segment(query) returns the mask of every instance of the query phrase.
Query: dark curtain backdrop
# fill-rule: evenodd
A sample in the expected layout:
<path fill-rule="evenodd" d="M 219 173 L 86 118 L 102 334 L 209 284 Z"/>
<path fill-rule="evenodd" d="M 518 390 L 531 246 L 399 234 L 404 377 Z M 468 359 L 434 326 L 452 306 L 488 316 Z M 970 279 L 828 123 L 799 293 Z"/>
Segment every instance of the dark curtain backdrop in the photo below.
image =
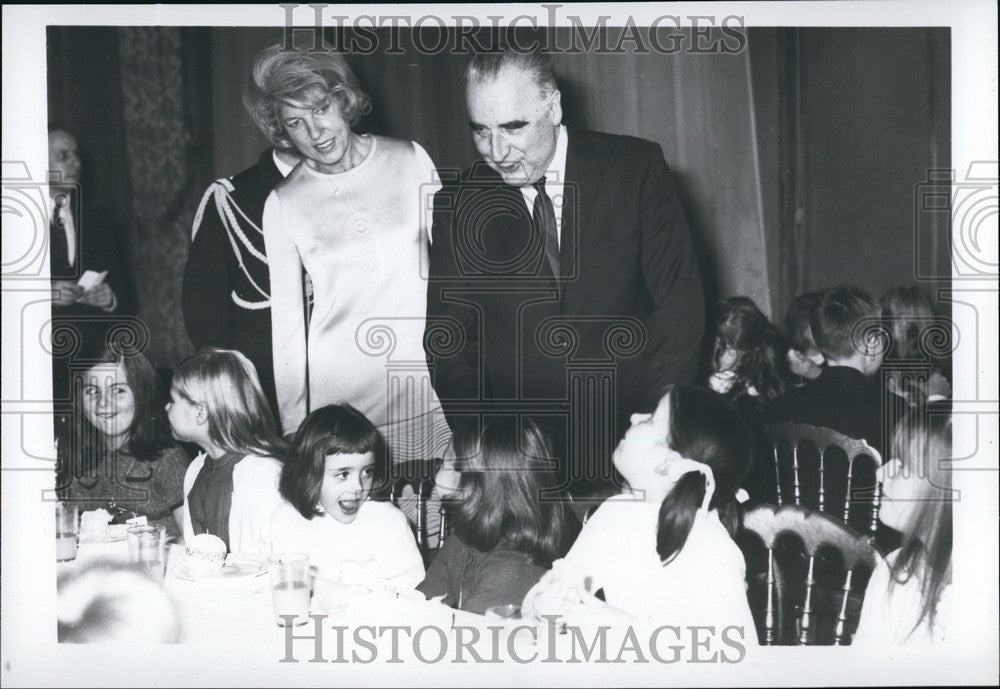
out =
<path fill-rule="evenodd" d="M 202 191 L 212 179 L 210 38 L 206 29 L 159 27 L 50 27 L 48 34 L 49 120 L 77 136 L 83 158 L 82 193 L 93 195 L 100 205 L 110 208 L 126 235 L 121 238 L 127 252 L 140 315 L 149 330 L 148 356 L 159 365 L 171 366 L 191 351 L 180 309 L 180 286 L 193 216 Z"/>
<path fill-rule="evenodd" d="M 916 192 L 930 170 L 950 167 L 950 37 L 947 29 L 888 29 L 833 31 L 822 29 L 791 29 L 782 39 L 799 54 L 797 79 L 799 132 L 798 149 L 799 223 L 792 223 L 799 257 L 800 282 L 790 292 L 806 290 L 843 281 L 846 276 L 878 295 L 898 285 L 915 282 L 920 259 L 934 264 L 934 275 L 948 274 L 949 258 L 946 224 L 917 228 L 920 218 Z M 927 250 L 922 257 L 914 250 L 918 243 Z"/>
<path fill-rule="evenodd" d="M 94 196 L 119 227 L 129 227 L 132 209 L 132 189 L 125 144 L 126 131 L 121 80 L 121 65 L 118 46 L 120 30 L 114 27 L 50 27 L 47 36 L 49 127 L 66 129 L 78 139 L 82 160 L 81 193 Z M 119 239 L 131 250 L 132 236 L 129 230 Z"/>
<path fill-rule="evenodd" d="M 654 139 L 677 175 L 710 298 L 746 294 L 777 320 L 797 293 L 841 282 L 855 283 L 878 295 L 894 285 L 915 283 L 917 261 L 928 263 L 937 275 L 948 273 L 949 251 L 945 225 L 916 221 L 915 190 L 930 170 L 950 165 L 950 46 L 948 29 L 765 29 L 750 30 L 748 50 L 735 54 L 584 53 L 555 56 L 567 124 Z M 49 30 L 50 119 L 78 133 L 85 157 L 87 189 L 114 208 L 126 224 L 141 308 L 154 336 L 151 352 L 159 364 L 171 365 L 190 350 L 179 312 L 179 291 L 191 220 L 202 190 L 212 178 L 231 175 L 252 164 L 267 145 L 242 110 L 241 93 L 252 58 L 262 47 L 285 40 L 279 28 L 111 28 L 57 27 Z M 460 81 L 465 57 L 444 52 L 389 54 L 380 50 L 370 55 L 348 57 L 373 101 L 374 111 L 362 124 L 363 130 L 420 141 L 440 168 L 465 168 L 474 158 Z M 312 32 L 297 33 L 297 46 L 311 47 Z M 944 284 L 924 283 L 929 292 Z"/>

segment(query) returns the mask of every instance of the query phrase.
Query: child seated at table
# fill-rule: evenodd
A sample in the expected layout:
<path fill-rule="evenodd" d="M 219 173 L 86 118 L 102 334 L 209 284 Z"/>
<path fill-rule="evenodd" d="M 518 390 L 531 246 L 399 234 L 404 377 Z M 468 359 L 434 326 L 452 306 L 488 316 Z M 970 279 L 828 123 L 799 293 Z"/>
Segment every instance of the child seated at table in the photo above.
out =
<path fill-rule="evenodd" d="M 809 292 L 800 295 L 794 299 L 785 316 L 785 333 L 788 339 L 786 358 L 790 372 L 793 376 L 793 382 L 798 385 L 818 377 L 822 371 L 825 364 L 825 358 L 818 348 L 812 334 L 810 320 L 814 311 L 820 306 L 822 299 L 822 292 Z"/>
<path fill-rule="evenodd" d="M 424 577 L 423 561 L 404 513 L 391 504 L 368 500 L 373 482 L 385 480 L 387 459 L 384 441 L 376 428 L 364 415 L 348 404 L 334 404 L 317 409 L 307 416 L 294 436 L 291 451 L 281 474 L 280 491 L 286 501 L 275 514 L 271 529 L 276 552 L 301 552 L 309 555 L 310 564 L 321 578 L 353 585 L 387 585 L 400 590 L 413 589 Z"/>
<path fill-rule="evenodd" d="M 893 442 L 892 459 L 883 466 L 880 475 L 883 491 L 879 512 L 880 521 L 903 534 L 902 546 L 877 565 L 869 582 L 854 642 L 869 647 L 873 644 L 923 644 L 944 642 L 947 631 L 952 572 L 952 468 L 946 463 L 952 456 L 952 423 L 950 414 L 929 414 L 925 411 L 913 411 L 898 425 Z"/>
<path fill-rule="evenodd" d="M 652 414 L 633 414 L 631 425 L 613 454 L 614 465 L 628 483 L 629 491 L 607 500 L 588 520 L 565 560 L 559 561 L 526 596 L 521 612 L 526 616 L 561 615 L 569 625 L 576 620 L 650 620 L 677 626 L 695 625 L 742 626 L 744 642 L 756 644 L 756 634 L 746 595 L 744 557 L 732 538 L 740 526 L 739 485 L 751 461 L 751 433 L 735 408 L 718 394 L 703 388 L 678 384 L 670 388 Z M 604 603 L 593 595 L 603 589 Z"/>
<path fill-rule="evenodd" d="M 947 322 L 936 321 L 933 303 L 929 296 L 917 286 L 894 288 L 882 296 L 880 301 L 886 326 L 891 336 L 891 345 L 884 363 L 888 388 L 913 404 L 943 400 L 951 397 L 951 389 L 942 360 L 934 349 L 943 349 L 933 336 L 941 335 L 941 340 L 947 342 L 948 334 L 942 330 L 942 325 L 950 331 Z"/>
<path fill-rule="evenodd" d="M 252 364 L 239 352 L 205 347 L 179 364 L 173 376 L 167 413 L 175 438 L 199 445 L 203 451 L 190 465 L 184 478 L 184 538 L 189 543 L 196 534 L 209 533 L 220 538 L 231 552 L 252 555 L 267 555 L 271 553 L 270 527 L 273 514 L 282 501 L 277 488 L 285 446 L 276 433 L 274 420 Z"/>
<path fill-rule="evenodd" d="M 767 404 L 783 392 L 784 388 L 778 361 L 778 332 L 752 300 L 746 297 L 734 297 L 717 303 L 714 312 L 714 346 L 712 358 L 712 372 L 708 385 L 753 417 L 763 412 Z"/>
<path fill-rule="evenodd" d="M 817 345 L 827 362 L 827 366 L 817 378 L 777 398 L 771 407 L 773 421 L 801 422 L 829 428 L 855 439 L 865 439 L 873 447 L 881 452 L 887 445 L 885 435 L 906 408 L 905 402 L 896 395 L 887 391 L 878 373 L 883 361 L 885 339 L 881 330 L 881 305 L 869 294 L 854 286 L 840 286 L 825 293 L 811 318 L 811 330 Z"/>
<path fill-rule="evenodd" d="M 734 297 L 718 303 L 714 310 L 713 328 L 715 341 L 712 362 L 714 372 L 709 379 L 709 386 L 736 406 L 754 436 L 756 462 L 743 485 L 755 501 L 771 500 L 773 479 L 767 470 L 772 464 L 766 460 L 771 451 L 763 435 L 764 427 L 770 423 L 770 404 L 784 391 L 783 364 L 779 360 L 781 348 L 777 330 L 751 299 L 744 297 Z"/>
<path fill-rule="evenodd" d="M 60 425 L 57 492 L 61 500 L 77 504 L 81 511 L 104 509 L 118 523 L 134 516 L 145 516 L 151 524 L 163 526 L 171 536 L 178 534 L 184 500 L 183 481 L 190 457 L 171 439 L 163 410 L 163 391 L 158 373 L 151 362 L 140 352 L 120 346 L 100 345 L 87 341 L 80 353 L 80 359 L 91 363 L 90 368 L 73 378 L 73 414 Z"/>
<path fill-rule="evenodd" d="M 529 419 L 508 416 L 485 418 L 480 429 L 478 423 L 465 424 L 454 437 L 460 472 L 459 488 L 451 506 L 452 531 L 418 589 L 429 597 L 443 596 L 443 603 L 455 608 L 482 614 L 490 607 L 510 604 L 519 605 L 527 592 L 551 566 L 552 561 L 565 555 L 579 531 L 579 523 L 574 514 L 556 493 L 557 475 L 552 466 L 553 456 L 550 444 L 538 426 Z"/>

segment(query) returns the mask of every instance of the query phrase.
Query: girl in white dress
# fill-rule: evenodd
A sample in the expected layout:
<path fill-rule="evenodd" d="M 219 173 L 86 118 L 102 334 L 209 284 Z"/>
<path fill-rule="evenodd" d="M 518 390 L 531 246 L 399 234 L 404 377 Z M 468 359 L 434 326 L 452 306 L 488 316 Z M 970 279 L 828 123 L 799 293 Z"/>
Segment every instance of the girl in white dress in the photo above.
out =
<path fill-rule="evenodd" d="M 668 391 L 653 414 L 634 414 L 631 426 L 614 452 L 614 464 L 628 483 L 630 490 L 605 502 L 587 522 L 572 549 L 527 595 L 521 609 L 530 616 L 561 615 L 569 624 L 578 619 L 646 619 L 679 627 L 708 625 L 723 629 L 734 627 L 745 643 L 756 645 L 756 635 L 746 596 L 744 557 L 732 538 L 740 522 L 737 492 L 750 463 L 752 443 L 749 431 L 734 407 L 714 391 L 679 384 Z M 603 588 L 606 603 L 600 602 L 593 594 Z"/>
<path fill-rule="evenodd" d="M 424 577 L 423 562 L 405 516 L 393 504 L 368 500 L 374 482 L 384 480 L 386 465 L 383 439 L 369 420 L 351 406 L 343 404 L 323 407 L 311 413 L 300 426 L 283 470 L 280 484 L 282 495 L 287 501 L 275 514 L 272 530 L 276 551 L 308 553 L 311 566 L 321 578 L 351 585 L 383 585 L 400 590 L 413 589 Z"/>

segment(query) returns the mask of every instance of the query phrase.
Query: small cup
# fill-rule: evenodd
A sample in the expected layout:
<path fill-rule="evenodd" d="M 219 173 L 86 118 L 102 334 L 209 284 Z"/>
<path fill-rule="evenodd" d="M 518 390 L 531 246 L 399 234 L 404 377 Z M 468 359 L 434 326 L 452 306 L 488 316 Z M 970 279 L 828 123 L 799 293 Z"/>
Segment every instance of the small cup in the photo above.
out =
<path fill-rule="evenodd" d="M 508 603 L 506 604 L 491 606 L 485 610 L 485 616 L 487 619 L 500 621 L 517 620 L 521 620 L 521 609 L 519 604 Z"/>
<path fill-rule="evenodd" d="M 77 550 L 79 530 L 79 519 L 78 506 L 74 504 L 60 503 L 55 505 L 56 557 L 56 562 L 65 562 L 74 560 L 77 555 Z"/>
<path fill-rule="evenodd" d="M 164 527 L 151 525 L 132 526 L 127 530 L 130 562 L 139 569 L 145 570 L 154 578 L 162 581 L 165 572 L 166 556 L 166 533 Z"/>
<path fill-rule="evenodd" d="M 275 620 L 278 627 L 297 626 L 308 623 L 310 608 L 310 572 L 308 555 L 301 553 L 288 553 L 271 556 L 267 559 L 272 592 Z"/>

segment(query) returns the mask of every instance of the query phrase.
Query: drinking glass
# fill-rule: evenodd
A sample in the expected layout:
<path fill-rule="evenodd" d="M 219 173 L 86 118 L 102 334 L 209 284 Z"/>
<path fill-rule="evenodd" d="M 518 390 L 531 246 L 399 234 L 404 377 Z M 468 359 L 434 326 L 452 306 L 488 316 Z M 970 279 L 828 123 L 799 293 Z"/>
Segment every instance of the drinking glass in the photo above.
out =
<path fill-rule="evenodd" d="M 308 622 L 310 607 L 310 572 L 308 555 L 301 553 L 289 553 L 271 556 L 267 560 L 273 599 L 274 612 L 276 624 L 281 627 L 302 625 Z"/>
<path fill-rule="evenodd" d="M 132 526 L 127 530 L 130 562 L 138 568 L 147 570 L 151 576 L 160 580 L 164 578 L 166 559 L 166 533 L 164 527 L 151 525 Z"/>
<path fill-rule="evenodd" d="M 56 562 L 63 562 L 75 560 L 77 554 L 78 536 L 79 532 L 78 505 L 59 502 L 55 505 L 56 535 Z"/>

